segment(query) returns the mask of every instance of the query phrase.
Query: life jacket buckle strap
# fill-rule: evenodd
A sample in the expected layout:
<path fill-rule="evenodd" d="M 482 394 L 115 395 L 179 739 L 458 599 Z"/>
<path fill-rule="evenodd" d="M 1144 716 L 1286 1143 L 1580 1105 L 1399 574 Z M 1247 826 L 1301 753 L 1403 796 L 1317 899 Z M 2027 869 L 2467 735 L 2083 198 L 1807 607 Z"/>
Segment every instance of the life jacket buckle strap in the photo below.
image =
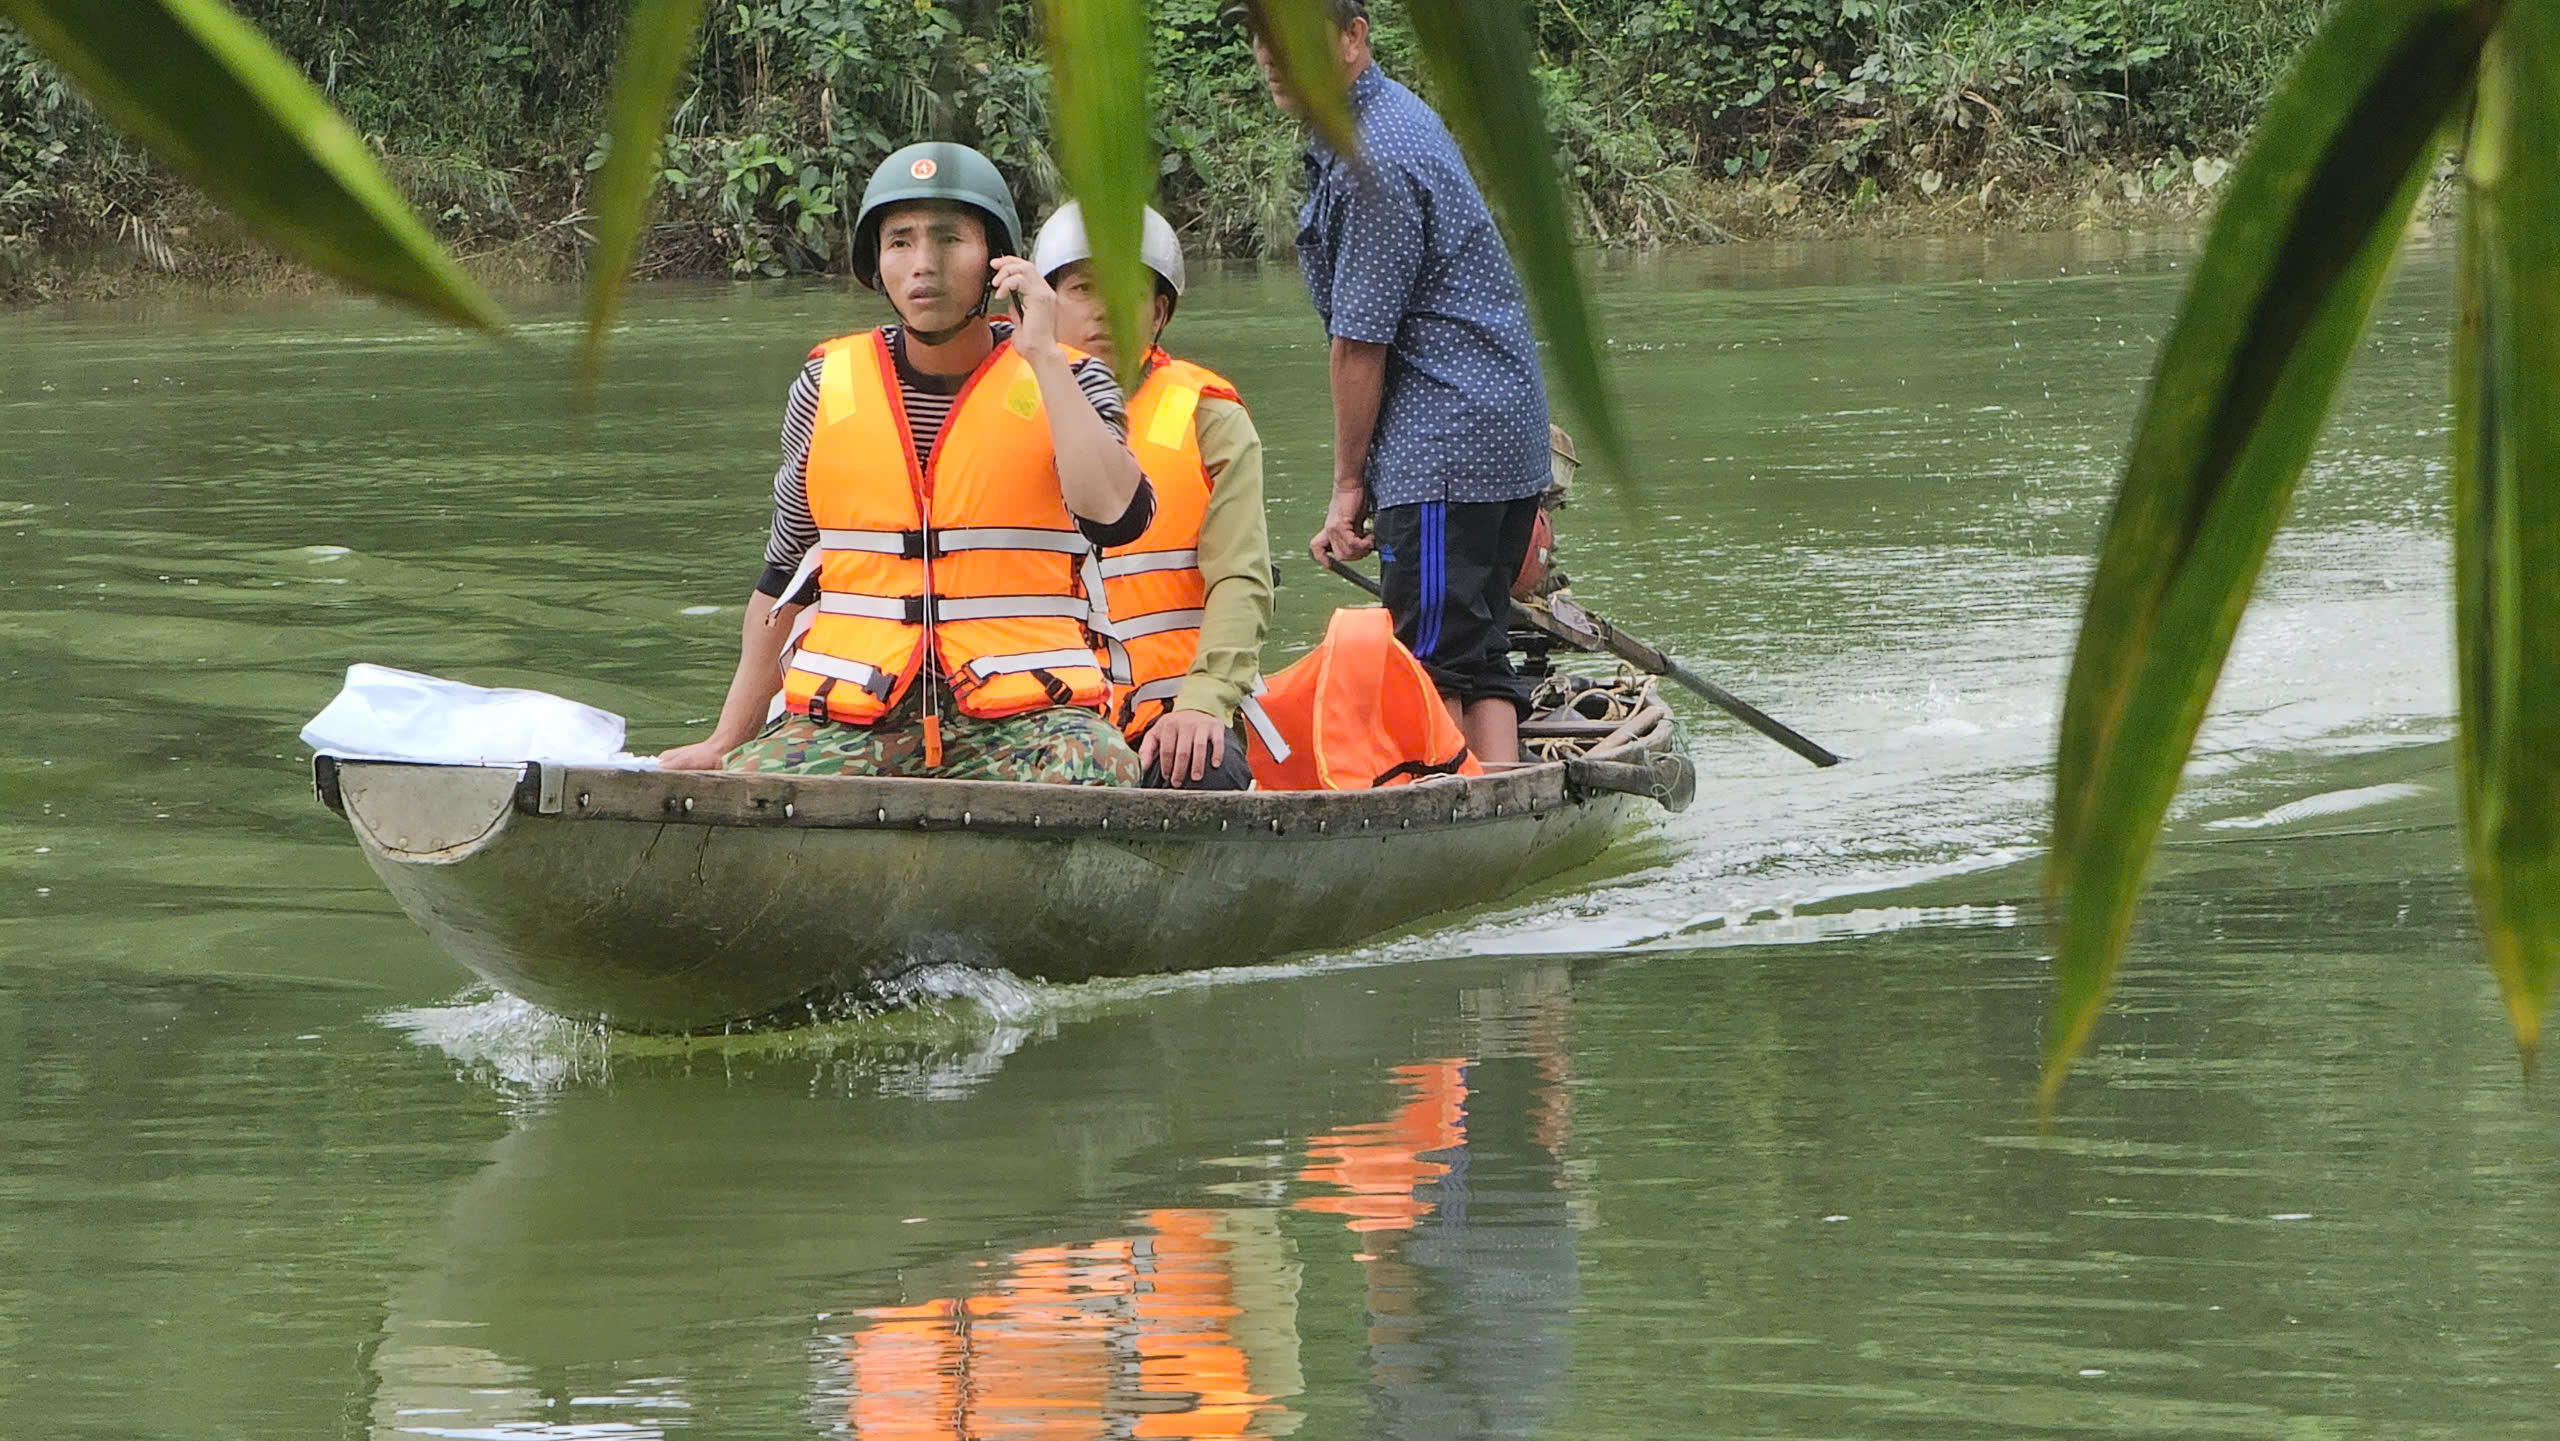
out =
<path fill-rule="evenodd" d="M 860 661 L 804 650 L 793 656 L 790 663 L 793 670 L 824 678 L 828 682 L 819 688 L 822 693 L 836 681 L 850 682 L 884 703 L 897 686 L 897 677 L 884 670 Z"/>
<path fill-rule="evenodd" d="M 1092 652 L 1076 649 L 1002 655 L 981 656 L 969 662 L 966 669 L 977 680 L 984 681 L 1000 675 L 1020 673 L 1037 669 L 1096 669 Z"/>

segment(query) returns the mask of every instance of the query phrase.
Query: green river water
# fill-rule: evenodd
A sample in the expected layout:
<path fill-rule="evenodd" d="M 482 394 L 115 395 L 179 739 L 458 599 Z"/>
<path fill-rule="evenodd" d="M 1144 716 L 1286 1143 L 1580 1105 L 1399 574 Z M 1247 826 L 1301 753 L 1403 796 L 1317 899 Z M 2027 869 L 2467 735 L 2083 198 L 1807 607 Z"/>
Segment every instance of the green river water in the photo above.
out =
<path fill-rule="evenodd" d="M 1693 708 L 1700 803 L 1539 893 L 1337 956 L 1147 984 L 1058 989 L 999 974 L 927 972 L 911 1012 L 796 1034 L 688 1044 L 610 1042 L 471 987 L 373 883 L 342 823 L 312 802 L 297 731 L 358 659 L 566 693 L 630 715 L 639 749 L 698 735 L 717 703 L 760 547 L 782 390 L 811 342 L 872 321 L 870 299 L 832 287 L 643 289 L 592 419 L 568 406 L 569 296 L 532 296 L 522 344 L 492 348 L 356 301 L 53 309 L 0 318 L 0 1438 L 279 1437 L 2217 1437 L 2295 1440 L 2548 1436 L 2560 1401 L 2560 1312 L 2541 1252 L 2560 1194 L 2552 1102 L 2519 1080 L 2453 868 L 2443 478 L 2450 247 L 2417 246 L 2351 384 L 2208 725 L 2122 997 L 2050 1133 L 2031 1114 L 2045 982 L 2035 874 L 2055 702 L 2082 578 L 2144 377 L 2186 272 L 2184 240 L 2040 240 L 1716 251 L 1609 270 L 1600 301 L 1643 465 L 1640 508 L 1589 475 L 1563 533 L 1582 597 L 1855 761 L 1826 773 Z M 1240 382 L 1270 441 L 1274 530 L 1287 565 L 1274 664 L 1349 596 L 1303 562 L 1327 472 L 1320 338 L 1290 273 L 1206 281 L 1170 338 Z"/>

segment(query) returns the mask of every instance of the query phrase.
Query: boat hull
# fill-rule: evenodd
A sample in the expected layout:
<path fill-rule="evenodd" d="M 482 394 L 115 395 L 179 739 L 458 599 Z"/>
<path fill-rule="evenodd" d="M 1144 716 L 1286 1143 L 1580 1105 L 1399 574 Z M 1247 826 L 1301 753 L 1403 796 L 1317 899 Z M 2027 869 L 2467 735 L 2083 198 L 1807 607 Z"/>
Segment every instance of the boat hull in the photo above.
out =
<path fill-rule="evenodd" d="M 869 778 L 652 773 L 554 766 L 464 767 L 322 759 L 320 792 L 350 820 L 368 862 L 405 911 L 451 954 L 490 983 L 553 1011 L 640 1031 L 699 1031 L 763 1019 L 802 1020 L 866 995 L 918 965 L 957 961 L 1057 983 L 1234 965 L 1351 943 L 1437 913 L 1494 900 L 1596 857 L 1637 806 L 1686 803 L 1687 770 L 1665 734 L 1658 758 L 1639 747 L 1598 773 L 1618 790 L 1577 783 L 1566 763 L 1371 792 L 1198 794 Z M 1650 801 L 1624 787 L 1649 764 L 1661 782 Z"/>

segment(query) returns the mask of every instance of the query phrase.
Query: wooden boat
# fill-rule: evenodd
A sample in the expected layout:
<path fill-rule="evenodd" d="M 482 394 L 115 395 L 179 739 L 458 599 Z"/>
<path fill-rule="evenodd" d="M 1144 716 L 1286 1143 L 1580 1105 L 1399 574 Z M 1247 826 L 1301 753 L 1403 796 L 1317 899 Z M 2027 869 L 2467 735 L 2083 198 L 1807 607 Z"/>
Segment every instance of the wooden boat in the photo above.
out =
<path fill-rule="evenodd" d="M 1489 902 L 1594 858 L 1638 807 L 1685 808 L 1695 779 L 1671 715 L 1646 681 L 1618 719 L 1589 720 L 1567 706 L 1523 724 L 1534 760 L 1478 778 L 1447 777 L 1371 791 L 1199 793 L 883 778 L 642 771 L 562 765 L 460 766 L 317 757 L 314 783 L 322 801 L 349 820 L 365 857 L 409 916 L 455 957 L 493 985 L 555 1012 L 642 1032 L 690 1032 L 821 1017 L 923 963 L 976 963 L 1051 982 L 1229 966 L 1348 944 L 1436 913 Z"/>

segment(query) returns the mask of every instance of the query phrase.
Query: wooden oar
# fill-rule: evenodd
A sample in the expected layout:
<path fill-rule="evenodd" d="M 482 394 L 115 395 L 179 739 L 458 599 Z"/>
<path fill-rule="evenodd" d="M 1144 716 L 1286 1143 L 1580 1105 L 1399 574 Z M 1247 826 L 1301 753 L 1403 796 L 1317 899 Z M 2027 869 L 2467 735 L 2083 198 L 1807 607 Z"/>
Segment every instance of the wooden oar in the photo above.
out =
<path fill-rule="evenodd" d="M 1556 596 L 1545 603 L 1513 605 L 1514 612 L 1531 627 L 1581 650 L 1614 654 L 1647 673 L 1673 680 L 1818 767 L 1836 766 L 1842 758 L 1676 662 L 1659 649 L 1623 631 L 1565 596 Z M 1339 560 L 1327 563 L 1332 572 L 1381 600 L 1384 592 L 1376 580 Z"/>

